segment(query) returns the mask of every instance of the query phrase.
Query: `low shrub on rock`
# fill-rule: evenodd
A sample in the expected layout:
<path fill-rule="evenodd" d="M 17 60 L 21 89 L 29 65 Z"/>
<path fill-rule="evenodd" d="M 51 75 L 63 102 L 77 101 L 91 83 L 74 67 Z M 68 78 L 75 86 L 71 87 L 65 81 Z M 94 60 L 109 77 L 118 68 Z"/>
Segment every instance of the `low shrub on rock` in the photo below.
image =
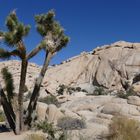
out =
<path fill-rule="evenodd" d="M 60 119 L 59 118 L 57 125 L 59 127 L 63 130 L 73 130 L 82 129 L 86 128 L 86 125 L 84 120 L 82 120 L 74 118 L 69 117 L 65 117 Z"/>
<path fill-rule="evenodd" d="M 28 134 L 25 138 L 25 140 L 46 140 L 45 136 L 44 135 L 32 133 L 33 134 Z"/>
<path fill-rule="evenodd" d="M 103 87 L 96 87 L 93 94 L 96 95 L 107 95 L 107 93 L 104 89 Z"/>
<path fill-rule="evenodd" d="M 63 95 L 64 93 L 65 92 L 70 95 L 75 92 L 86 92 L 86 93 L 88 92 L 80 87 L 73 87 L 62 84 L 60 85 L 59 85 L 58 89 L 55 91 L 59 94 L 57 95 Z"/>
<path fill-rule="evenodd" d="M 52 95 L 49 96 L 47 96 L 43 98 L 40 98 L 39 101 L 45 103 L 49 105 L 49 104 L 53 104 L 57 106 L 58 108 L 60 105 L 56 97 Z"/>
<path fill-rule="evenodd" d="M 110 134 L 109 135 L 107 138 L 107 140 L 139 140 L 140 138 L 140 123 L 138 121 L 124 117 L 114 117 L 111 124 L 110 123 L 109 130 Z"/>
<path fill-rule="evenodd" d="M 123 90 L 118 91 L 117 96 L 117 97 L 125 99 L 128 99 L 129 96 L 136 96 L 137 94 L 134 90 L 133 88 L 130 88 L 126 91 L 121 91 Z"/>
<path fill-rule="evenodd" d="M 54 127 L 52 123 L 48 123 L 47 121 L 41 121 L 37 123 L 36 123 L 34 127 L 38 130 L 42 130 L 44 133 L 48 133 L 48 134 L 51 138 L 55 138 L 56 129 Z"/>
<path fill-rule="evenodd" d="M 5 117 L 4 112 L 0 111 L 0 122 L 4 122 L 5 121 Z"/>

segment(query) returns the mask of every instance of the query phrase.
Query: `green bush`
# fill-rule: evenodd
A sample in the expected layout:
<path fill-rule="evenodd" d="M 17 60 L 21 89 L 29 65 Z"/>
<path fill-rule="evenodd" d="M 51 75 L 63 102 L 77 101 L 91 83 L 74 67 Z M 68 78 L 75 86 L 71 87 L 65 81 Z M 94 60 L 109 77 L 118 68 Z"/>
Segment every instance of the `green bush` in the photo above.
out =
<path fill-rule="evenodd" d="M 60 104 L 55 96 L 51 95 L 43 98 L 40 98 L 39 101 L 45 103 L 49 105 L 50 104 L 54 104 L 58 107 L 60 107 Z"/>
<path fill-rule="evenodd" d="M 109 130 L 110 134 L 109 135 L 107 138 L 107 140 L 139 140 L 140 138 L 140 123 L 138 121 L 131 119 L 129 119 L 125 117 L 114 117 L 111 124 L 110 123 Z"/>
<path fill-rule="evenodd" d="M 59 85 L 58 89 L 55 91 L 59 94 L 57 95 L 63 95 L 65 90 L 67 94 L 68 93 L 70 95 L 74 92 L 78 92 L 82 91 L 83 92 L 88 92 L 86 90 L 82 89 L 80 88 L 82 87 L 72 87 L 62 84 L 63 85 Z"/>
<path fill-rule="evenodd" d="M 118 91 L 117 96 L 117 97 L 125 99 L 128 99 L 129 96 L 134 96 L 138 94 L 133 90 L 132 86 L 131 88 L 130 88 L 126 91 L 121 91 L 123 90 Z"/>
<path fill-rule="evenodd" d="M 63 84 L 61 84 L 60 86 L 59 84 L 58 90 L 55 91 L 59 94 L 57 95 L 63 95 L 64 91 L 66 88 L 67 87 Z"/>
<path fill-rule="evenodd" d="M 36 133 L 32 134 L 28 134 L 25 138 L 25 140 L 46 140 L 45 136 L 40 134 L 34 134 Z"/>
<path fill-rule="evenodd" d="M 87 128 L 86 127 L 85 121 L 79 119 L 68 117 L 64 117 L 60 119 L 59 118 L 57 125 L 59 127 L 63 130 L 74 130 Z"/>
<path fill-rule="evenodd" d="M 4 112 L 0 111 L 0 122 L 4 122 L 5 120 L 5 116 Z"/>
<path fill-rule="evenodd" d="M 47 121 L 42 121 L 35 124 L 36 129 L 41 130 L 45 133 L 48 133 L 49 136 L 53 138 L 55 138 L 56 129 L 54 127 L 52 123 L 48 123 Z"/>
<path fill-rule="evenodd" d="M 101 95 L 107 95 L 107 93 L 104 89 L 103 87 L 96 87 L 92 95 L 98 96 Z M 89 95 L 89 94 L 88 93 L 88 95 Z"/>

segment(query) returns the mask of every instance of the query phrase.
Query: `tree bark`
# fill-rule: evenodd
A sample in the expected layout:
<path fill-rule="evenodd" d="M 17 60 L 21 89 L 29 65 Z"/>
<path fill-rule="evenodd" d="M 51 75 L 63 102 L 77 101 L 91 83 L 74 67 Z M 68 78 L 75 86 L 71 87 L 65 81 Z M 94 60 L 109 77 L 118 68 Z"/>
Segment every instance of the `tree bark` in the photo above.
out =
<path fill-rule="evenodd" d="M 18 109 L 16 115 L 16 134 L 20 134 L 20 130 L 22 131 L 24 126 L 23 115 L 23 95 L 25 87 L 26 78 L 27 68 L 27 64 L 28 64 L 26 60 L 27 59 L 22 59 L 21 65 L 21 69 L 20 82 L 19 88 L 18 101 Z"/>
<path fill-rule="evenodd" d="M 43 45 L 39 45 L 34 49 L 26 56 L 27 60 L 29 60 L 34 56 L 42 49 L 43 49 L 44 46 Z"/>
<path fill-rule="evenodd" d="M 45 75 L 47 69 L 50 61 L 53 55 L 53 53 L 46 51 L 46 54 L 44 64 L 42 68 L 38 78 L 37 77 L 36 81 L 32 95 L 28 106 L 26 114 L 27 116 L 25 122 L 25 124 L 29 125 L 30 126 L 31 126 L 32 118 L 32 116 L 31 116 L 33 112 L 34 112 L 36 108 L 37 102 L 39 96 L 39 92 L 40 90 L 41 84 Z"/>
<path fill-rule="evenodd" d="M 27 64 L 26 53 L 26 49 L 23 42 L 22 41 L 17 44 L 19 46 L 17 46 L 21 53 L 21 57 L 20 55 L 21 61 L 21 66 L 20 81 L 19 87 L 18 100 L 18 105 L 17 105 L 18 107 L 16 109 L 16 134 L 18 135 L 21 133 L 19 132 L 23 130 L 24 123 L 23 118 L 23 95 L 25 87 L 26 78 L 27 68 L 28 62 Z"/>

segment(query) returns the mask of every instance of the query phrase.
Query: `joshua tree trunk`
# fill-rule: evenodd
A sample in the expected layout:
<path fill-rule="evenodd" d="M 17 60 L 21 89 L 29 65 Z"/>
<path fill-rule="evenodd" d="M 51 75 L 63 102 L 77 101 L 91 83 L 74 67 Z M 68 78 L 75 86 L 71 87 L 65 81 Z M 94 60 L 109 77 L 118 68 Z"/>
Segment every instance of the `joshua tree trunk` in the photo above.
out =
<path fill-rule="evenodd" d="M 21 52 L 21 61 L 22 59 L 21 66 L 20 81 L 19 89 L 18 98 L 18 103 L 17 107 L 18 105 L 16 112 L 16 133 L 17 135 L 20 134 L 20 131 L 23 130 L 24 123 L 23 118 L 23 94 L 24 92 L 26 79 L 27 65 L 28 64 L 26 58 L 26 49 L 22 41 L 18 43 L 17 46 L 18 48 Z"/>
<path fill-rule="evenodd" d="M 3 107 L 4 111 L 5 114 L 8 122 L 10 126 L 13 130 L 15 133 L 15 115 L 13 109 L 11 105 L 7 100 L 6 96 L 0 84 L 0 89 L 1 103 Z"/>
<path fill-rule="evenodd" d="M 34 111 L 35 111 L 37 102 L 39 96 L 39 92 L 40 90 L 41 84 L 45 75 L 47 69 L 50 61 L 53 55 L 53 53 L 46 51 L 46 54 L 44 64 L 42 68 L 38 78 L 37 77 L 33 92 L 31 97 L 30 102 L 27 109 L 27 114 L 26 112 L 27 116 L 25 121 L 25 125 L 26 124 L 30 126 L 32 121 L 32 117 L 31 116 Z"/>
<path fill-rule="evenodd" d="M 18 109 L 16 115 L 16 134 L 20 134 L 20 130 L 23 130 L 24 125 L 23 116 L 23 95 L 25 87 L 26 77 L 27 67 L 27 63 L 26 59 L 23 59 L 22 61 L 21 68 L 20 83 L 19 89 L 18 100 Z"/>

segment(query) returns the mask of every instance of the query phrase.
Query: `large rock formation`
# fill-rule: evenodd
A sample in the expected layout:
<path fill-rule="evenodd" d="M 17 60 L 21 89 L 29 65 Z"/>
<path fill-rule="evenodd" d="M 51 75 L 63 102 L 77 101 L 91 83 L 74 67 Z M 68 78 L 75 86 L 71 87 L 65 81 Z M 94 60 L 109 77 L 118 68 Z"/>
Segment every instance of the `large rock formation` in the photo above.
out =
<path fill-rule="evenodd" d="M 99 140 L 97 138 L 103 134 L 108 134 L 108 127 L 113 117 L 117 115 L 121 115 L 126 117 L 140 121 L 140 97 L 136 96 L 129 96 L 128 99 L 122 99 L 112 95 L 96 96 L 89 96 L 96 88 L 92 86 L 102 86 L 108 89 L 127 89 L 128 85 L 133 85 L 136 90 L 140 92 L 140 43 L 130 43 L 122 41 L 113 44 L 104 46 L 96 49 L 89 53 L 85 52 L 64 62 L 59 65 L 51 66 L 48 69 L 41 87 L 41 94 L 44 98 L 48 91 L 55 94 L 56 90 L 61 83 L 68 86 L 73 86 L 80 87 L 86 90 L 88 93 L 80 91 L 72 93 L 71 95 L 64 95 L 58 96 L 59 101 L 63 104 L 58 108 L 54 105 L 49 105 L 42 103 L 38 102 L 36 112 L 38 120 L 43 120 L 47 118 L 49 122 L 57 124 L 59 120 L 64 117 L 68 117 L 85 120 L 87 128 L 80 130 L 72 130 L 73 136 L 79 136 L 79 133 L 83 138 Z M 8 67 L 10 72 L 13 74 L 14 82 L 16 89 L 14 90 L 18 90 L 20 71 L 20 61 L 5 61 L 0 63 L 0 72 L 3 67 Z M 29 90 L 32 90 L 34 83 L 35 78 L 37 77 L 39 73 L 41 68 L 35 64 L 29 62 L 27 74 L 26 84 Z M 28 101 L 24 103 L 25 110 L 27 107 Z M 0 81 L 4 87 L 3 81 L 0 75 Z M 79 140 L 78 139 L 71 137 L 75 140 Z"/>
<path fill-rule="evenodd" d="M 96 86 L 102 86 L 109 89 L 120 89 L 125 88 L 129 85 L 135 84 L 137 89 L 138 89 L 137 84 L 140 80 L 140 43 L 131 43 L 122 41 L 118 42 L 117 42 L 110 45 L 106 45 L 101 47 L 98 47 L 90 53 L 84 52 L 77 56 L 63 62 L 59 65 L 52 66 L 48 69 L 44 79 L 44 81 L 42 85 L 43 86 L 49 91 L 53 93 L 55 93 L 57 87 L 61 84 L 63 84 L 71 86 L 77 86 L 88 83 L 92 84 Z M 3 66 L 8 66 L 10 70 L 13 74 L 14 75 L 15 83 L 18 83 L 19 81 L 20 62 L 16 61 L 9 61 L 7 62 L 0 62 L 0 71 Z M 34 80 L 38 74 L 40 69 L 40 67 L 34 64 L 30 63 L 29 62 L 28 71 L 26 85 L 30 88 L 31 88 L 34 82 Z M 0 81 L 1 83 L 1 79 L 0 77 Z"/>
<path fill-rule="evenodd" d="M 127 88 L 128 85 L 131 85 L 140 81 L 140 77 L 138 77 L 140 73 L 140 43 L 130 43 L 122 41 L 121 41 L 110 45 L 108 45 L 101 47 L 96 48 L 93 52 L 80 54 L 80 55 L 70 59 L 57 66 L 51 68 L 47 71 L 46 76 L 44 80 L 44 86 L 50 91 L 51 91 L 55 92 L 56 86 L 57 88 L 59 84 L 73 85 L 77 85 L 81 84 L 88 83 L 92 84 L 96 86 L 101 86 L 105 87 L 109 89 L 116 89 Z"/>

